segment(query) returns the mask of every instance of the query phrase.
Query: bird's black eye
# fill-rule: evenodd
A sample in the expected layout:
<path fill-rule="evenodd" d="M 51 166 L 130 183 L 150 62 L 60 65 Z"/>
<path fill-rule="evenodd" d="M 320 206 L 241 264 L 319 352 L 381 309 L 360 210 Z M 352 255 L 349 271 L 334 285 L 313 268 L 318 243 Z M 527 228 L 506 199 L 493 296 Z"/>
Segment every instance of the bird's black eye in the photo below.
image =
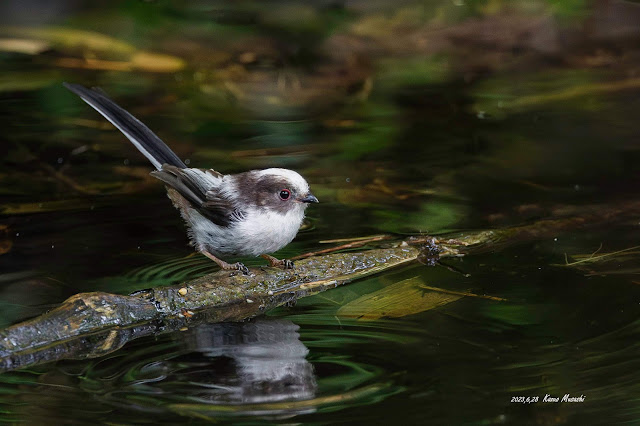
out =
<path fill-rule="evenodd" d="M 279 195 L 282 200 L 287 200 L 290 196 L 290 192 L 288 189 L 284 189 L 280 191 Z"/>

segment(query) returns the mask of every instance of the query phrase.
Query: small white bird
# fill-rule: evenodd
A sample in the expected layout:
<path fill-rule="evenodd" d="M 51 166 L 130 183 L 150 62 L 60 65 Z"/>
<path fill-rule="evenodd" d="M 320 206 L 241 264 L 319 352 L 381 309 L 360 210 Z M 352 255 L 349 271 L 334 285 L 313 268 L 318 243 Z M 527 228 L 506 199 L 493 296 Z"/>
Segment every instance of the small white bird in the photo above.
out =
<path fill-rule="evenodd" d="M 270 266 L 277 266 L 287 269 L 293 268 L 293 262 L 285 259 L 281 260 L 267 254 L 279 250 L 293 240 L 301 226 L 305 210 L 309 203 L 317 203 L 318 199 L 309 191 L 309 186 L 304 178 L 292 170 L 277 168 L 250 171 L 232 175 L 223 175 L 211 169 L 189 168 L 165 143 L 140 121 L 120 107 L 100 91 L 73 84 L 63 83 L 66 87 L 95 109 L 123 133 L 156 168 L 151 174 L 166 184 L 169 198 L 179 210 L 189 229 L 188 234 L 192 244 L 200 252 L 215 262 L 223 269 L 236 269 L 248 274 L 248 268 L 241 263 L 229 264 L 218 257 L 229 255 L 244 255 L 261 256 L 269 261 Z"/>

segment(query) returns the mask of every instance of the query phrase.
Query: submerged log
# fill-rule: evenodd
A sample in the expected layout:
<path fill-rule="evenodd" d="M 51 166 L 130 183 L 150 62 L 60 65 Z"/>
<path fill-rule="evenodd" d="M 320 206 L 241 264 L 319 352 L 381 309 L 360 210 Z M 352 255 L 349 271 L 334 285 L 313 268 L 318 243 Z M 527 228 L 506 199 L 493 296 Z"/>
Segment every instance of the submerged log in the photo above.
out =
<path fill-rule="evenodd" d="M 513 244 L 550 238 L 569 230 L 637 217 L 640 211 L 640 202 L 630 202 L 623 205 L 602 207 L 580 207 L 580 215 L 536 222 L 528 225 L 497 230 L 468 232 L 437 238 L 424 236 L 392 242 L 378 238 L 386 247 L 346 253 L 332 253 L 298 260 L 294 270 L 283 270 L 268 267 L 252 269 L 250 276 L 236 272 L 220 271 L 177 285 L 142 290 L 127 296 L 98 292 L 76 294 L 68 299 L 59 307 L 38 317 L 12 326 L 0 331 L 0 372 L 60 359 L 97 357 L 117 350 L 129 341 L 147 335 L 178 330 L 204 322 L 239 321 L 253 317 L 271 309 L 352 281 L 402 265 L 417 261 L 427 264 L 435 264 L 439 259 L 499 250 Z"/>

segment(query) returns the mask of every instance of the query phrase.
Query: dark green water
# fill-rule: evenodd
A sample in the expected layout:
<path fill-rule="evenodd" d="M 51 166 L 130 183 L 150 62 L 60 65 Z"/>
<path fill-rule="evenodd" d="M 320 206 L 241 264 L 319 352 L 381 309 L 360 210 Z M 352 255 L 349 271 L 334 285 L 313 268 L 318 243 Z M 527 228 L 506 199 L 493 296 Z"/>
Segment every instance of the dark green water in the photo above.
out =
<path fill-rule="evenodd" d="M 184 227 L 159 182 L 147 177 L 150 166 L 118 132 L 60 85 L 64 81 L 99 86 L 153 129 L 192 166 L 213 167 L 225 174 L 260 167 L 288 167 L 303 173 L 321 202 L 308 210 L 307 223 L 294 242 L 277 254 L 283 258 L 330 247 L 321 241 L 379 234 L 405 235 L 500 228 L 581 213 L 583 206 L 613 207 L 637 199 L 640 180 L 640 84 L 637 79 L 640 15 L 636 3 L 541 3 L 507 6 L 499 2 L 448 2 L 258 3 L 117 1 L 85 7 L 57 2 L 28 14 L 11 1 L 0 7 L 3 14 L 0 45 L 0 326 L 4 327 L 46 312 L 74 293 L 98 290 L 125 294 L 150 287 L 174 284 L 216 270 L 212 263 L 188 247 Z M 98 359 L 60 361 L 0 375 L 0 420 L 7 423 L 48 424 L 139 424 L 215 422 L 305 424 L 634 424 L 638 422 L 640 310 L 640 218 L 632 213 L 625 218 L 486 253 L 443 262 L 460 272 L 440 266 L 410 265 L 308 298 L 241 324 L 210 324 L 133 341 L 118 351 Z M 345 305 L 367 316 L 372 308 L 356 304 L 363 296 L 386 290 L 387 296 L 410 288 L 419 302 L 372 320 L 345 315 Z M 421 286 L 500 297 L 503 302 L 467 296 L 432 309 Z M 584 402 L 542 402 L 545 395 L 563 398 L 585 396 Z M 538 403 L 512 403 L 512 397 L 539 397 Z M 170 56 L 136 61 L 141 51 Z M 263 263 L 255 259 L 240 259 L 250 267 Z"/>

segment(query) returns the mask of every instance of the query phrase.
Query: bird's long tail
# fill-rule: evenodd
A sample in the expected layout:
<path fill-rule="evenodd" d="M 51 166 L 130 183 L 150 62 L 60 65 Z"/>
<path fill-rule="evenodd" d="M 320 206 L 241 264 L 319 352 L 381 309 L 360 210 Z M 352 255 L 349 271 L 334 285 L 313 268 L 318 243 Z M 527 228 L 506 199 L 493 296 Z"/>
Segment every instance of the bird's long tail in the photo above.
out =
<path fill-rule="evenodd" d="M 144 124 L 128 112 L 119 106 L 104 94 L 97 90 L 91 89 L 75 84 L 63 83 L 65 87 L 77 95 L 88 104 L 96 110 L 115 126 L 132 142 L 141 153 L 146 156 L 157 169 L 161 170 L 163 164 L 167 164 L 182 168 L 187 167 L 181 159 L 155 134 Z"/>

